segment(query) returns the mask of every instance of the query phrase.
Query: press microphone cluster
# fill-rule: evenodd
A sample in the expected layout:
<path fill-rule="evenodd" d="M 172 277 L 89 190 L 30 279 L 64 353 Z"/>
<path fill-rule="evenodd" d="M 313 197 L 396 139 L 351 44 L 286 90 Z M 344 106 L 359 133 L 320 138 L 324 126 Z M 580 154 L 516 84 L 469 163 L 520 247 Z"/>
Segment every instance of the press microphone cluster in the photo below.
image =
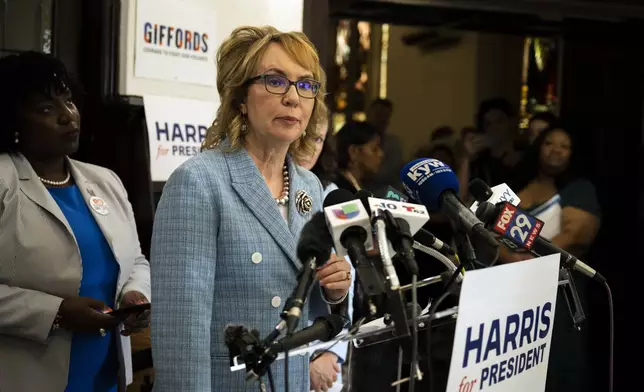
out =
<path fill-rule="evenodd" d="M 557 253 L 561 255 L 561 263 L 564 267 L 573 269 L 592 279 L 604 284 L 606 280 L 602 275 L 570 253 L 547 240 L 539 235 L 544 226 L 544 222 L 517 207 L 519 200 L 513 196 L 514 192 L 504 184 L 495 192 L 479 179 L 474 179 L 470 185 L 470 191 L 479 203 L 475 214 L 493 231 L 501 236 L 500 241 L 512 249 L 524 249 L 538 256 L 543 256 Z M 509 196 L 503 201 L 503 195 Z"/>

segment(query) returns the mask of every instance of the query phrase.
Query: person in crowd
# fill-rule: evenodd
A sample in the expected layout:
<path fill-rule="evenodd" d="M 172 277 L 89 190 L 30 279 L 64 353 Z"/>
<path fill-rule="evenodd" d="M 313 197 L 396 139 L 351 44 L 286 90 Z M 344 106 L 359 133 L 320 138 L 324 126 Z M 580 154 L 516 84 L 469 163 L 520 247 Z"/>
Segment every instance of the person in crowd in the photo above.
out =
<path fill-rule="evenodd" d="M 373 126 L 377 131 L 380 137 L 380 142 L 383 153 L 383 160 L 389 164 L 382 165 L 374 175 L 367 179 L 364 185 L 366 189 L 373 191 L 377 191 L 388 186 L 393 186 L 401 189 L 399 173 L 404 165 L 402 148 L 400 140 L 397 135 L 392 134 L 389 129 L 390 122 L 393 111 L 393 103 L 388 99 L 379 98 L 373 101 L 369 107 L 367 113 L 367 122 Z"/>
<path fill-rule="evenodd" d="M 557 123 L 557 117 L 553 113 L 549 112 L 539 112 L 532 116 L 529 121 L 528 126 L 528 134 L 527 136 L 530 144 L 534 143 L 537 137 L 545 130 L 551 127 Z"/>
<path fill-rule="evenodd" d="M 430 135 L 429 142 L 432 143 L 447 139 L 453 138 L 456 134 L 453 128 L 449 126 L 441 126 L 432 131 Z"/>
<path fill-rule="evenodd" d="M 544 225 L 540 235 L 562 248 L 581 258 L 585 255 L 592 244 L 600 228 L 601 210 L 593 184 L 579 176 L 578 161 L 575 157 L 576 150 L 570 133 L 555 123 L 537 137 L 526 157 L 526 161 L 529 165 L 522 169 L 526 174 L 523 188 L 517 193 L 521 201 L 520 208 L 543 221 Z M 585 327 L 579 332 L 573 325 L 561 288 L 558 294 L 546 390 L 550 392 L 567 391 L 587 391 L 593 389 L 592 374 L 589 363 L 591 352 Z M 574 272 L 572 276 L 575 282 L 583 307 L 588 309 L 587 288 L 588 279 Z M 532 257 L 522 253 L 506 253 L 503 257 L 506 261 L 518 261 Z"/>
<path fill-rule="evenodd" d="M 322 184 L 325 195 L 338 188 L 334 182 L 337 174 L 337 161 L 336 140 L 334 136 L 328 132 L 331 124 L 330 120 L 321 124 L 319 131 L 319 135 L 315 140 L 315 153 L 307 157 L 302 157 L 299 161 L 300 166 L 310 171 L 318 177 Z"/>
<path fill-rule="evenodd" d="M 342 370 L 346 368 L 348 343 L 343 342 L 336 344 L 327 351 L 317 353 L 311 358 L 310 365 L 311 391 L 341 392 L 343 387 L 343 378 Z M 334 136 L 328 132 L 331 122 L 321 123 L 319 136 L 315 140 L 315 153 L 309 157 L 302 157 L 299 161 L 300 165 L 315 174 L 322 183 L 325 198 L 332 191 L 339 188 L 332 182 L 336 178 L 337 166 L 337 159 Z M 348 297 L 346 314 L 349 319 L 352 312 L 353 288 L 351 288 Z M 352 266 L 351 272 L 355 280 L 355 274 Z"/>
<path fill-rule="evenodd" d="M 159 203 L 153 232 L 151 258 L 154 304 L 151 327 L 152 349 L 156 373 L 155 392 L 257 391 L 258 386 L 246 381 L 246 371 L 231 372 L 229 351 L 225 343 L 224 332 L 230 323 L 258 330 L 262 338 L 269 334 L 279 320 L 279 315 L 296 282 L 301 263 L 295 255 L 300 232 L 307 220 L 322 208 L 323 190 L 319 180 L 310 172 L 295 164 L 300 158 L 313 155 L 320 124 L 328 118 L 324 102 L 325 78 L 316 51 L 307 37 L 299 32 L 281 32 L 274 28 L 243 26 L 235 29 L 219 48 L 217 56 L 217 83 L 221 104 L 199 154 L 176 169 L 167 182 Z M 352 280 L 349 262 L 333 254 L 316 273 L 317 282 L 304 306 L 301 324 L 330 312 L 329 304 L 339 304 L 346 299 Z M 288 360 L 288 379 L 285 375 L 285 361 L 276 361 L 272 367 L 275 390 L 283 390 L 287 380 L 291 391 L 309 392 L 309 357 L 297 355 Z"/>
<path fill-rule="evenodd" d="M 338 187 L 342 189 L 346 189 L 354 193 L 365 187 L 364 185 L 379 172 L 383 158 L 383 151 L 381 147 L 381 135 L 378 130 L 367 122 L 360 122 L 352 121 L 345 124 L 336 135 L 336 140 L 338 159 L 338 171 L 335 182 Z M 365 188 L 373 192 L 379 189 Z"/>
<path fill-rule="evenodd" d="M 150 298 L 149 264 L 141 252 L 131 206 L 121 180 L 111 170 L 69 159 L 79 148 L 80 114 L 74 102 L 70 78 L 63 64 L 51 55 L 31 52 L 6 57 L 0 60 L 0 106 L 3 120 L 0 135 L 0 390 L 16 392 L 113 392 L 131 382 L 130 334 L 147 326 L 149 315 L 147 311 L 126 320 L 122 329 L 120 319 L 103 313 L 114 309 L 148 302 Z"/>
<path fill-rule="evenodd" d="M 481 102 L 477 116 L 477 133 L 470 133 L 463 139 L 470 162 L 470 174 L 472 178 L 480 178 L 491 186 L 504 182 L 510 185 L 514 183 L 516 173 L 513 169 L 522 158 L 523 152 L 518 145 L 518 122 L 514 108 L 506 99 L 498 98 Z"/>

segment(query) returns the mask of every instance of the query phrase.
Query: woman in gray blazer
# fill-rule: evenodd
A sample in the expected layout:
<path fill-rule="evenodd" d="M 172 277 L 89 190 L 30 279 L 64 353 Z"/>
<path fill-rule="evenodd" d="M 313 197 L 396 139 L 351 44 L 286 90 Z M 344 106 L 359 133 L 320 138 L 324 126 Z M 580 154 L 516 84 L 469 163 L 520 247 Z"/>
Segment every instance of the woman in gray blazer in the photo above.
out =
<path fill-rule="evenodd" d="M 80 116 L 72 98 L 68 75 L 62 63 L 49 55 L 29 52 L 0 59 L 0 112 L 3 122 L 0 132 L 0 392 L 116 392 L 119 383 L 123 387 L 131 381 L 130 333 L 145 326 L 149 317 L 146 311 L 138 317 L 125 319 L 125 329 L 118 328 L 122 320 L 103 313 L 109 310 L 147 302 L 150 297 L 149 264 L 141 253 L 132 211 L 124 188 L 118 177 L 107 169 L 69 159 L 79 146 Z"/>
<path fill-rule="evenodd" d="M 313 153 L 319 123 L 326 120 L 324 75 L 314 48 L 302 33 L 282 33 L 271 27 L 242 27 L 233 31 L 219 49 L 217 57 L 217 82 L 221 105 L 204 143 L 204 151 L 178 168 L 167 182 L 157 209 L 152 242 L 152 286 L 155 303 L 151 326 L 152 348 L 155 370 L 155 392 L 256 391 L 258 386 L 245 382 L 245 372 L 231 372 L 229 354 L 224 339 L 224 331 L 229 324 L 240 324 L 259 331 L 263 338 L 276 326 L 282 307 L 296 283 L 297 274 L 303 263 L 294 255 L 301 228 L 311 216 L 322 208 L 323 192 L 320 182 L 313 174 L 297 165 L 297 159 Z M 345 300 L 351 283 L 350 264 L 334 255 L 316 274 L 322 290 L 314 288 L 302 312 L 311 319 L 329 313 L 329 305 Z M 307 392 L 310 386 L 308 355 L 289 359 L 290 391 Z M 284 361 L 278 361 L 272 367 L 277 390 L 284 390 Z"/>

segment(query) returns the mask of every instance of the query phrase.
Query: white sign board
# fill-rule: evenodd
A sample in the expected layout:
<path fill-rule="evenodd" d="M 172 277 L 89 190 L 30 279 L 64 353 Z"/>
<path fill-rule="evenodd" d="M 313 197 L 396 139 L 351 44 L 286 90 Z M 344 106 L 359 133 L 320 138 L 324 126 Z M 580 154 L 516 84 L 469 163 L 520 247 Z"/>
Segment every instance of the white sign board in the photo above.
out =
<path fill-rule="evenodd" d="M 215 54 L 218 45 L 215 28 L 216 13 L 211 9 L 192 2 L 172 0 L 138 0 L 137 4 L 134 72 L 136 77 L 173 82 L 179 82 L 214 87 L 216 83 L 216 73 Z"/>
<path fill-rule="evenodd" d="M 188 159 L 198 153 L 202 142 L 205 138 L 207 130 L 214 120 L 217 104 L 213 102 L 157 96 L 143 96 L 150 151 L 150 164 L 152 181 L 164 182 L 176 168 Z"/>
<path fill-rule="evenodd" d="M 476 391 L 495 392 L 543 392 L 545 388 L 557 293 L 560 256 L 558 254 L 481 270 L 469 271 L 465 274 L 462 286 L 447 392 L 472 392 Z"/>

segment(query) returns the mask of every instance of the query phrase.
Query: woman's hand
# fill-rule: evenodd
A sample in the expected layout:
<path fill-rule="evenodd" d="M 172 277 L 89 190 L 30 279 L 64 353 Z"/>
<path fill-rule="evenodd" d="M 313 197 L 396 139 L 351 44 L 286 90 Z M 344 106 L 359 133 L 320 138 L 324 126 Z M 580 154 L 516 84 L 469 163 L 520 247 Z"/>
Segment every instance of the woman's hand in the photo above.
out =
<path fill-rule="evenodd" d="M 341 370 L 338 361 L 338 357 L 333 353 L 329 352 L 325 352 L 310 363 L 310 390 L 317 392 L 326 392 L 337 380 L 338 374 Z"/>
<path fill-rule="evenodd" d="M 316 278 L 320 281 L 320 285 L 324 288 L 327 298 L 332 301 L 337 301 L 347 294 L 351 285 L 351 265 L 343 258 L 338 257 L 335 253 L 333 253 L 327 263 L 317 269 Z"/>
<path fill-rule="evenodd" d="M 119 320 L 103 313 L 111 311 L 103 302 L 92 298 L 84 297 L 73 297 L 63 300 L 59 308 L 58 315 L 60 319 L 59 323 L 60 327 L 75 333 L 99 333 L 103 330 L 111 329 L 115 327 L 119 324 Z"/>
<path fill-rule="evenodd" d="M 146 310 L 146 311 L 136 314 L 131 315 L 123 321 L 124 329 L 121 333 L 124 337 L 140 331 L 148 327 L 150 320 L 150 310 Z M 149 303 L 148 299 L 141 293 L 137 291 L 129 291 L 123 295 L 120 305 L 122 308 L 136 305 Z"/>

